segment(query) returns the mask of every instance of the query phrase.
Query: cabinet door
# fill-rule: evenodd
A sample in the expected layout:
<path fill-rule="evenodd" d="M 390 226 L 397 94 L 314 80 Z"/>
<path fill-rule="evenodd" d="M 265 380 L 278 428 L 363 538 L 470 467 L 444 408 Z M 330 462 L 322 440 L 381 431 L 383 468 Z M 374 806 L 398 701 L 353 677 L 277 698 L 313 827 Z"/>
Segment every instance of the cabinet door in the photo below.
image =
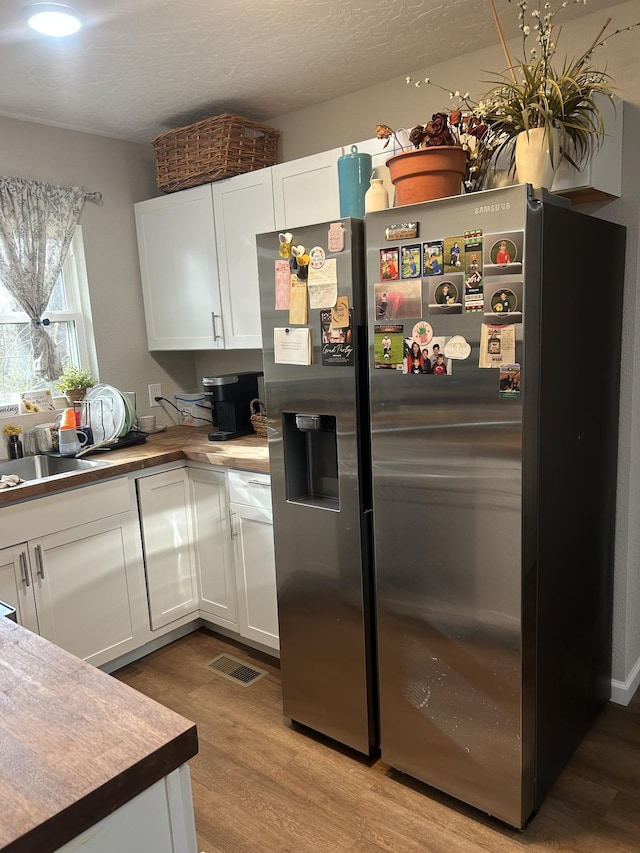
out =
<path fill-rule="evenodd" d="M 274 166 L 272 170 L 275 217 L 275 229 L 282 230 L 338 219 L 340 215 L 337 162 L 343 151 L 339 148 L 325 152 Z"/>
<path fill-rule="evenodd" d="M 234 542 L 236 573 L 238 589 L 238 612 L 241 635 L 275 649 L 279 649 L 279 637 L 272 515 L 271 510 L 261 507 L 231 503 L 232 533 Z"/>
<path fill-rule="evenodd" d="M 222 349 L 224 344 L 219 287 L 211 185 L 206 185 L 136 204 L 135 211 L 148 342 L 149 350 L 179 350 Z"/>
<path fill-rule="evenodd" d="M 139 529 L 135 512 L 129 512 L 69 529 L 28 543 L 40 634 L 70 652 L 98 666 L 140 646 L 148 636 L 148 623 L 144 617 L 143 600 L 139 592 L 142 570 L 142 558 Z"/>
<path fill-rule="evenodd" d="M 38 629 L 32 578 L 30 570 L 28 548 L 27 543 L 0 550 L 0 600 L 15 608 L 18 622 L 25 627 L 37 633 Z"/>
<path fill-rule="evenodd" d="M 153 630 L 157 629 L 198 610 L 198 603 L 188 478 L 186 470 L 182 468 L 141 478 L 137 481 L 148 592 L 151 626 Z"/>
<path fill-rule="evenodd" d="M 253 348 L 261 350 L 262 344 L 256 242 L 255 235 L 274 230 L 274 218 L 271 169 L 262 169 L 225 180 L 213 183 L 213 192 L 220 285 L 224 323 L 225 347 L 229 349 Z"/>
<path fill-rule="evenodd" d="M 237 599 L 233 560 L 230 543 L 229 510 L 225 472 L 190 469 L 193 510 L 196 560 L 200 598 L 200 610 L 217 623 L 238 630 Z"/>
<path fill-rule="evenodd" d="M 188 766 L 182 766 L 140 793 L 109 815 L 58 849 L 55 853 L 124 853 L 150 851 L 154 853 L 197 853 L 197 846 L 192 797 Z"/>

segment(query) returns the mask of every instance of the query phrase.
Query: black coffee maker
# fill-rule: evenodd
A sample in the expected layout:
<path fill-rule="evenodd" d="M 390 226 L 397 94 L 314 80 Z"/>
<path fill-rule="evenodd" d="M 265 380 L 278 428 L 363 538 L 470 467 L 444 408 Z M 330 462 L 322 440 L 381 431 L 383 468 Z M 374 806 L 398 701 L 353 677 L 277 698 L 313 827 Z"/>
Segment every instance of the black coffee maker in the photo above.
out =
<path fill-rule="evenodd" d="M 258 387 L 258 377 L 264 376 L 262 372 L 240 372 L 235 374 L 206 377 L 202 380 L 205 398 L 211 403 L 213 414 L 213 419 L 218 428 L 217 432 L 209 433 L 209 440 L 228 440 L 254 432 L 250 419 L 251 413 L 251 401 L 259 396 Z"/>

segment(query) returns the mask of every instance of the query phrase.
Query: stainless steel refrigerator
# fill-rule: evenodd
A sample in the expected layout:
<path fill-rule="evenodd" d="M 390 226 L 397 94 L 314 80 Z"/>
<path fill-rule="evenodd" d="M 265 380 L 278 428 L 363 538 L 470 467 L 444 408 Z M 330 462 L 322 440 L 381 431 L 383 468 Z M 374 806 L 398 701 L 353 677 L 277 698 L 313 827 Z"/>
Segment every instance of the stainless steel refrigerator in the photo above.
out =
<path fill-rule="evenodd" d="M 373 517 L 381 753 L 384 762 L 518 828 L 527 823 L 610 694 L 612 592 L 621 324 L 625 228 L 573 211 L 562 199 L 536 198 L 527 186 L 513 187 L 375 213 L 366 216 Z"/>
<path fill-rule="evenodd" d="M 366 313 L 364 301 L 364 233 L 362 220 L 345 220 L 294 229 L 288 234 L 268 233 L 257 238 L 262 321 L 264 380 L 268 427 L 278 601 L 283 707 L 286 717 L 368 755 L 377 746 L 377 733 L 370 531 L 371 522 L 368 409 L 366 390 Z M 297 260 L 286 257 L 292 248 Z M 330 308 L 339 300 L 339 312 Z M 295 303 L 304 315 L 296 315 Z"/>

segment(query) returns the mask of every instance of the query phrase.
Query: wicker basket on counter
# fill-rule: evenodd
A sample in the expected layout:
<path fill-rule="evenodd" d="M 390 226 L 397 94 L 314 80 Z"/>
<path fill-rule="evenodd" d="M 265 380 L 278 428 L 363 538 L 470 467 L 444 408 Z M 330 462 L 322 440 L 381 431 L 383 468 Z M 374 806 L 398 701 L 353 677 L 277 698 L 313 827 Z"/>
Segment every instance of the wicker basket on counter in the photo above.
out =
<path fill-rule="evenodd" d="M 254 398 L 250 404 L 250 420 L 256 434 L 260 437 L 267 437 L 267 416 L 265 406 L 258 398 Z"/>
<path fill-rule="evenodd" d="M 158 188 L 165 192 L 172 192 L 275 165 L 279 132 L 273 128 L 233 114 L 221 114 L 187 126 L 167 131 L 154 138 L 151 143 L 154 147 L 156 160 L 156 177 Z"/>

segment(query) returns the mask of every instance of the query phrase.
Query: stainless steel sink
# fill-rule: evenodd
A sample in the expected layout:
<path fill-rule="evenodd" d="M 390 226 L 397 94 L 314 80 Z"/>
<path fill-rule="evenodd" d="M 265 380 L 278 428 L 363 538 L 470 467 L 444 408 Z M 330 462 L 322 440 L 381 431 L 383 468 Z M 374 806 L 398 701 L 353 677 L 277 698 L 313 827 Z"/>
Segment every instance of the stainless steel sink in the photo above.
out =
<path fill-rule="evenodd" d="M 95 461 L 70 457 L 61 457 L 45 455 L 37 455 L 14 460 L 0 462 L 0 476 L 14 474 L 26 481 L 42 480 L 72 473 L 94 469 L 109 464 L 105 461 Z"/>

